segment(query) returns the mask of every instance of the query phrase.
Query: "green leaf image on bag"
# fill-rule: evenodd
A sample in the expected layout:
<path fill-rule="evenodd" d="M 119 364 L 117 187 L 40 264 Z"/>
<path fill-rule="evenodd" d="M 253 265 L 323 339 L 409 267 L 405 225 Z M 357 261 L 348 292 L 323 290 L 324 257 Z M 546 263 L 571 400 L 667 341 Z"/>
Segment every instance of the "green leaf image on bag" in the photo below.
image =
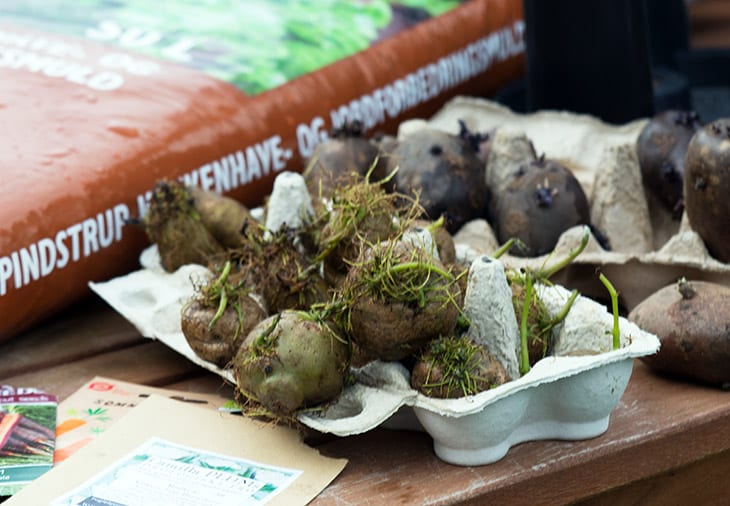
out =
<path fill-rule="evenodd" d="M 387 0 L 372 0 L 367 2 L 334 0 L 303 1 L 297 0 L 251 0 L 244 2 L 228 0 L 213 0 L 208 2 L 161 0 L 152 3 L 130 0 L 115 2 L 100 0 L 60 0 L 52 2 L 31 0 L 26 2 L 0 2 L 0 14 L 4 22 L 59 34 L 90 39 L 161 59 L 184 64 L 232 84 L 252 96 L 363 50 L 380 40 L 431 17 L 436 16 L 458 5 L 460 1 L 410 0 L 398 3 Z"/>

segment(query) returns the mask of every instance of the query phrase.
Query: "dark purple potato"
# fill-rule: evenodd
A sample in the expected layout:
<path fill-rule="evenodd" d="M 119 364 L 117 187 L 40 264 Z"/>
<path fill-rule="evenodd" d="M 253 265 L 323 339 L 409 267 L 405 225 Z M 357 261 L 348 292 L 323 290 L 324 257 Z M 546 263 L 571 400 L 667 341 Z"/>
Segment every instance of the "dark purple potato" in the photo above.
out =
<path fill-rule="evenodd" d="M 370 181 L 375 182 L 384 179 L 386 163 L 380 156 L 381 152 L 377 145 L 364 137 L 361 122 L 355 121 L 330 131 L 330 138 L 319 144 L 314 151 L 303 174 L 310 192 L 314 196 L 321 196 L 327 198 L 331 198 L 334 188 L 349 184 L 361 177 L 366 176 L 371 169 Z"/>
<path fill-rule="evenodd" d="M 419 195 L 419 201 L 424 210 L 424 218 L 433 220 L 445 215 L 447 232 L 453 233 L 459 230 L 464 223 L 473 219 L 485 217 L 489 199 L 489 193 L 485 180 L 485 164 L 477 155 L 472 143 L 456 135 L 433 129 L 423 129 L 413 133 L 402 140 L 388 158 L 389 173 L 397 168 L 394 178 L 395 191 L 408 196 Z"/>
<path fill-rule="evenodd" d="M 678 220 L 681 216 L 684 208 L 683 197 L 683 181 L 685 170 L 685 154 L 691 138 L 701 127 L 699 116 L 692 111 L 668 110 L 654 116 L 645 126 L 639 136 L 637 143 L 637 149 L 644 187 L 649 192 L 656 196 L 666 209 L 670 211 Z"/>
<path fill-rule="evenodd" d="M 405 359 L 434 339 L 451 333 L 457 325 L 462 297 L 460 285 L 449 269 L 423 249 L 404 242 L 385 241 L 363 250 L 348 273 L 342 287 L 343 298 L 349 302 L 347 320 L 352 341 L 359 347 L 361 356 L 388 361 Z"/>
<path fill-rule="evenodd" d="M 496 218 L 496 231 L 500 244 L 514 237 L 523 244 L 512 247 L 511 253 L 515 255 L 533 257 L 549 253 L 553 250 L 561 234 L 570 228 L 579 225 L 590 225 L 590 216 L 588 200 L 580 184 L 571 171 L 556 162 L 542 158 L 529 162 L 529 167 L 523 167 L 517 175 L 510 183 L 500 197 Z"/>
<path fill-rule="evenodd" d="M 711 255 L 721 262 L 730 263 L 730 118 L 723 118 L 715 121 L 704 127 L 694 135 L 688 146 L 685 164 L 684 198 L 687 216 L 692 227 L 703 239 Z"/>

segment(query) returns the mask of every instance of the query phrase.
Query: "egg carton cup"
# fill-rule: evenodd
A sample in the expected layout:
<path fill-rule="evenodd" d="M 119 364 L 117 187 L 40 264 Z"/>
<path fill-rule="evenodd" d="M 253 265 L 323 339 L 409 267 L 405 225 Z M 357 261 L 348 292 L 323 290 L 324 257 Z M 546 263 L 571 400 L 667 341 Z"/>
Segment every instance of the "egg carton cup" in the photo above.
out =
<path fill-rule="evenodd" d="M 323 415 L 303 414 L 299 420 L 310 428 L 343 436 L 364 432 L 380 425 L 396 429 L 425 430 L 433 439 L 434 451 L 439 458 L 455 465 L 472 466 L 493 463 L 504 457 L 511 447 L 523 442 L 552 439 L 581 440 L 599 436 L 607 430 L 611 413 L 625 390 L 631 375 L 634 358 L 655 353 L 658 345 L 653 336 L 638 334 L 629 346 L 613 351 L 590 356 L 570 357 L 548 357 L 540 361 L 524 376 L 476 395 L 454 399 L 439 399 L 426 396 L 409 387 L 409 372 L 399 363 L 374 362 L 354 372 L 358 383 L 344 391 L 338 400 Z"/>
<path fill-rule="evenodd" d="M 637 138 L 649 119 L 642 119 L 621 125 L 610 125 L 590 115 L 546 110 L 526 114 L 516 113 L 504 106 L 485 99 L 464 96 L 452 99 L 430 119 L 413 119 L 401 123 L 397 137 L 402 138 L 421 128 L 433 128 L 457 135 L 462 120 L 473 132 L 493 132 L 491 164 L 519 164 L 525 140 L 532 142 L 538 157 L 542 154 L 565 165 L 578 179 L 589 201 L 592 222 L 610 241 L 611 251 L 604 250 L 593 238 L 578 258 L 551 278 L 556 283 L 579 290 L 582 294 L 596 298 L 605 297 L 605 290 L 594 273 L 598 267 L 611 281 L 619 292 L 621 305 L 629 311 L 655 291 L 684 277 L 691 280 L 705 280 L 730 286 L 730 264 L 718 261 L 709 254 L 701 238 L 692 228 L 686 216 L 676 221 L 643 187 L 636 149 Z M 456 236 L 462 261 L 495 251 L 498 246 L 494 232 L 484 220 L 476 220 L 462 228 Z M 507 267 L 537 269 L 556 258 L 561 258 L 581 242 L 581 226 L 565 231 L 552 254 L 531 258 L 504 255 L 501 259 Z M 487 165 L 485 178 L 490 179 L 490 169 Z"/>
<path fill-rule="evenodd" d="M 513 445 L 529 440 L 556 439 L 578 440 L 598 436 L 607 429 L 611 412 L 620 398 L 630 378 L 634 358 L 655 353 L 660 345 L 657 337 L 644 331 L 621 317 L 620 322 L 622 345 L 619 349 L 578 356 L 549 356 L 536 363 L 527 374 L 485 392 L 457 399 L 429 398 L 410 387 L 408 370 L 401 363 L 376 361 L 352 371 L 357 380 L 323 411 L 301 413 L 298 418 L 301 423 L 317 431 L 343 436 L 359 434 L 379 427 L 424 430 L 433 437 L 436 455 L 445 461 L 459 465 L 482 465 L 500 460 Z M 188 344 L 181 330 L 180 315 L 182 307 L 194 294 L 194 286 L 210 278 L 211 274 L 204 266 L 186 265 L 172 273 L 165 272 L 160 265 L 156 246 L 144 250 L 140 259 L 143 269 L 100 283 L 90 283 L 90 288 L 136 327 L 142 335 L 158 340 L 195 363 L 235 385 L 231 369 L 223 369 L 198 357 Z M 585 343 L 599 341 L 609 348 L 612 317 L 602 306 L 580 295 L 574 304 L 581 302 L 585 306 L 574 320 L 573 331 L 586 334 Z M 558 286 L 545 288 L 542 298 L 557 311 L 570 292 Z"/>

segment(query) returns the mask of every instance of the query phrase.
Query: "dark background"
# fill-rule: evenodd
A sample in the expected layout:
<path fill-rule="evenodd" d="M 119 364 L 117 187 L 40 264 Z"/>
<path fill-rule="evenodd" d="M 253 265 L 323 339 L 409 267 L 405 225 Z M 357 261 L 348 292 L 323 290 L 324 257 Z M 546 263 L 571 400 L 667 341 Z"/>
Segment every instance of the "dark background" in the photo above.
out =
<path fill-rule="evenodd" d="M 526 77 L 496 94 L 493 98 L 522 113 L 542 109 L 557 109 L 592 114 L 610 123 L 619 124 L 669 109 L 692 109 L 699 113 L 703 122 L 730 116 L 730 0 L 523 0 L 526 26 Z"/>

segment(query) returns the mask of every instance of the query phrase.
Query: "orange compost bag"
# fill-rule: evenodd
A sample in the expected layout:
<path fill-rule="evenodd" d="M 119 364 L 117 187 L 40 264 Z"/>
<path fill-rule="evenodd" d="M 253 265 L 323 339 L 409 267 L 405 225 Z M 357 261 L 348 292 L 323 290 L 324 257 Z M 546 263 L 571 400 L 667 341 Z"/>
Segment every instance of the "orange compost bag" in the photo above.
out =
<path fill-rule="evenodd" d="M 339 36 L 348 37 L 348 53 L 314 61 L 315 68 L 306 68 L 308 51 L 319 54 L 311 41 L 325 34 L 327 23 L 319 23 L 315 36 L 301 20 L 310 13 L 281 11 L 281 2 L 212 2 L 237 9 L 235 13 L 216 12 L 215 20 L 227 29 L 267 19 L 264 5 L 279 6 L 275 15 L 291 17 L 268 35 L 281 32 L 279 42 L 302 42 L 285 57 L 277 57 L 280 45 L 254 42 L 246 57 L 236 58 L 225 52 L 221 40 L 199 31 L 183 36 L 177 27 L 173 37 L 153 22 L 174 18 L 163 11 L 169 0 L 146 4 L 146 17 L 122 10 L 133 2 L 81 2 L 92 6 L 80 10 L 80 2 L 58 0 L 0 7 L 0 123 L 3 127 L 0 155 L 3 178 L 0 214 L 0 342 L 13 336 L 88 295 L 88 282 L 104 280 L 136 269 L 138 253 L 148 243 L 140 228 L 125 225 L 129 219 L 143 215 L 150 191 L 160 178 L 177 178 L 234 197 L 250 207 L 261 204 L 278 172 L 302 170 L 305 160 L 334 127 L 356 118 L 363 122 L 367 132 L 392 133 L 403 119 L 430 116 L 455 94 L 486 96 L 521 76 L 525 65 L 521 0 L 476 0 L 449 3 L 449 9 L 431 13 L 417 2 L 331 2 L 335 8 L 370 9 L 383 19 L 370 40 L 358 46 L 352 41 L 354 30 L 339 30 Z M 297 70 L 263 72 L 273 59 L 285 70 L 297 63 Z M 172 2 L 179 13 L 194 8 L 195 2 Z M 188 24 L 205 26 L 196 10 L 190 13 Z M 246 75 L 246 62 L 257 62 L 258 68 Z M 248 16 L 261 18 L 249 22 L 243 9 L 252 9 Z M 263 84 L 256 80 L 265 75 L 272 76 Z M 73 13 L 75 22 L 61 22 Z M 207 68 L 194 65 L 203 60 Z M 409 16 L 402 15 L 407 3 Z"/>

